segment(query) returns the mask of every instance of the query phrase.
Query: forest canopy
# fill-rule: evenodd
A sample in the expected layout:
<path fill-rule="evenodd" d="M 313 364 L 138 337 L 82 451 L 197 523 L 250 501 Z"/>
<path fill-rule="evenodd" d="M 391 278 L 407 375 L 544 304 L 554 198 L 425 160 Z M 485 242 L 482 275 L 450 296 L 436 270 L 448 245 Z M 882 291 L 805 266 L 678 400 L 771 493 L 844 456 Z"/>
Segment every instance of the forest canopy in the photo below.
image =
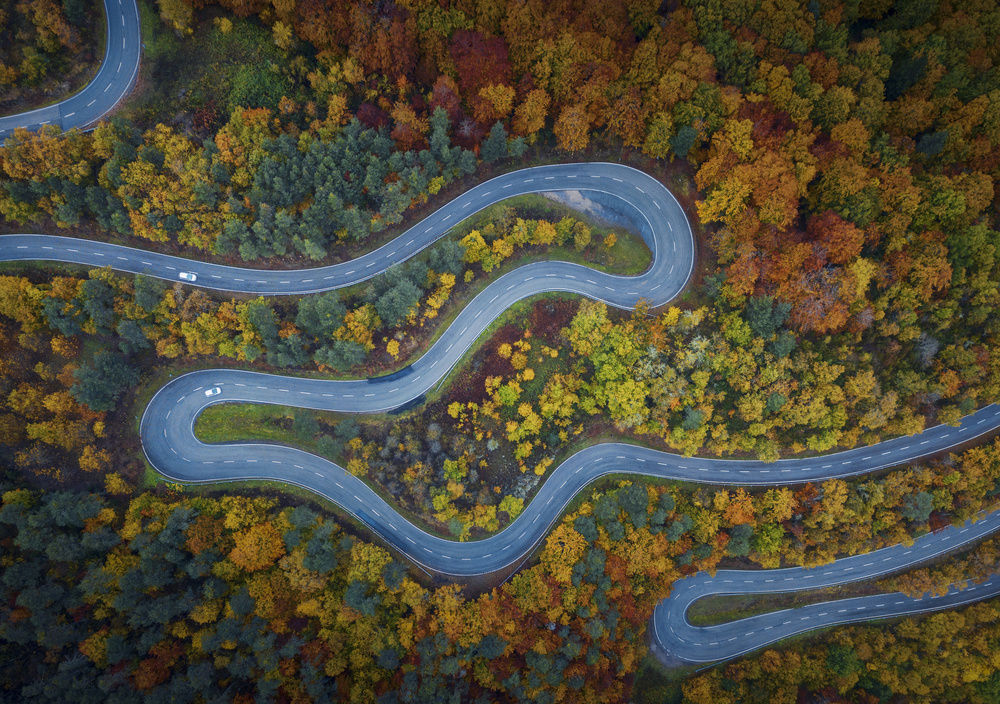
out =
<path fill-rule="evenodd" d="M 439 401 L 396 418 L 326 425 L 303 413 L 287 424 L 441 534 L 464 540 L 495 532 L 518 514 L 559 460 L 582 443 L 615 438 L 670 451 L 763 459 L 865 445 L 957 419 L 1000 396 L 1000 272 L 996 185 L 1000 172 L 1000 9 L 993 3 L 679 0 L 588 1 L 160 0 L 141 3 L 146 68 L 135 96 L 92 131 L 18 130 L 0 147 L 0 220 L 4 231 L 56 231 L 233 264 L 278 267 L 340 262 L 375 247 L 472 184 L 508 169 L 558 160 L 621 160 L 651 173 L 674 191 L 695 227 L 702 262 L 686 295 L 659 310 L 622 314 L 593 301 L 540 298 L 494 332 Z M 902 623 L 854 627 L 773 648 L 677 681 L 659 681 L 643 663 L 649 617 L 676 580 L 700 570 L 815 565 L 901 542 L 994 508 L 1000 489 L 1000 452 L 995 442 L 871 477 L 753 491 L 615 479 L 587 489 L 555 524 L 536 557 L 502 585 L 480 590 L 433 583 L 329 511 L 282 493 L 228 488 L 201 494 L 148 476 L 133 424 L 145 395 L 177 371 L 201 364 L 329 374 L 391 371 L 419 352 L 477 286 L 522 257 L 574 253 L 593 264 L 625 243 L 592 223 L 532 208 L 501 210 L 348 295 L 324 293 L 287 301 L 218 296 L 142 276 L 12 266 L 0 275 L 0 641 L 6 694 L 28 701 L 437 701 L 851 701 L 992 702 L 1000 695 L 996 601 Z M 20 95 L 83 60 L 89 17 L 74 0 L 0 1 L 0 87 Z M 990 542 L 963 556 L 897 577 L 893 588 L 923 594 L 957 578 L 987 579 L 995 563 Z M 233 68 L 218 57 L 249 52 L 260 60 Z"/>

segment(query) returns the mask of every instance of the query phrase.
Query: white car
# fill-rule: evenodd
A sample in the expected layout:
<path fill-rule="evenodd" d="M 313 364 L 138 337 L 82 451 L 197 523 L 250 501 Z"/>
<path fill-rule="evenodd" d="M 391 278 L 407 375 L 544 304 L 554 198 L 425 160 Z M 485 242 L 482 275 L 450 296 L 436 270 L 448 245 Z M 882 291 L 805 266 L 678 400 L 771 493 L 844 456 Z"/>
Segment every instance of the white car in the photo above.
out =
<path fill-rule="evenodd" d="M 206 397 L 211 397 L 220 394 L 222 390 L 220 387 L 214 387 L 209 389 L 204 392 Z"/>
<path fill-rule="evenodd" d="M 197 279 L 196 273 L 186 272 L 180 272 L 178 275 L 180 279 L 191 282 L 195 282 Z"/>

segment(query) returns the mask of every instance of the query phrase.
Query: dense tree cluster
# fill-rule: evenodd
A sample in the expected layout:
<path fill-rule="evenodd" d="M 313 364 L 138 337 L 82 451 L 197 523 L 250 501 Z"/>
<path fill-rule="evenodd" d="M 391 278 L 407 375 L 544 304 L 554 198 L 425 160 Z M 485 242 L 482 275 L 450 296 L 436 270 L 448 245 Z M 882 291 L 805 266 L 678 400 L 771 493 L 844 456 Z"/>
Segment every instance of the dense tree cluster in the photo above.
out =
<path fill-rule="evenodd" d="M 313 131 L 297 134 L 284 130 L 268 109 L 238 110 L 214 138 L 201 143 L 161 124 L 143 134 L 121 119 L 102 124 L 91 134 L 71 132 L 63 136 L 56 127 L 33 133 L 18 129 L 0 152 L 0 172 L 4 177 L 0 194 L 0 215 L 23 224 L 48 215 L 62 228 L 93 219 L 103 228 L 157 242 L 172 242 L 222 254 L 238 254 L 243 261 L 296 254 L 323 260 L 338 243 L 358 241 L 402 221 L 402 213 L 457 177 L 473 173 L 477 161 L 472 153 L 450 144 L 448 115 L 440 109 L 431 118 L 430 148 L 419 151 L 397 151 L 386 131 L 366 128 L 355 118 L 324 140 Z"/>
<path fill-rule="evenodd" d="M 565 333 L 573 352 L 587 363 L 578 383 L 581 409 L 600 408 L 622 429 L 657 435 L 669 446 L 690 455 L 705 449 L 714 453 L 752 452 L 764 460 L 777 459 L 780 449 L 826 451 L 832 448 L 874 443 L 891 436 L 923 430 L 928 415 L 952 423 L 975 407 L 971 397 L 981 402 L 995 399 L 996 376 L 979 368 L 979 375 L 963 385 L 952 375 L 941 376 L 940 368 L 919 365 L 915 359 L 919 351 L 889 367 L 879 350 L 852 345 L 848 338 L 831 339 L 820 345 L 787 329 L 789 305 L 766 296 L 751 298 L 743 311 L 720 305 L 683 310 L 673 306 L 654 318 L 641 313 L 616 324 L 610 319 L 605 304 L 585 301 Z"/>
<path fill-rule="evenodd" d="M 520 573 L 511 583 L 475 599 L 464 600 L 455 586 L 429 591 L 413 581 L 385 550 L 346 535 L 332 522 L 304 507 L 277 510 L 272 500 L 226 497 L 221 499 L 138 496 L 126 506 L 115 506 L 92 494 L 56 492 L 41 496 L 23 489 L 5 491 L 0 517 L 0 533 L 11 551 L 3 574 L 0 628 L 6 687 L 24 697 L 46 696 L 67 701 L 130 701 L 210 700 L 223 694 L 236 702 L 283 697 L 316 702 L 421 701 L 458 694 L 464 701 L 560 701 L 584 690 L 592 701 L 618 701 L 641 648 L 645 623 L 663 590 L 649 588 L 641 598 L 635 584 L 650 582 L 655 572 L 629 564 L 624 543 L 590 545 L 566 522 L 547 542 L 541 564 Z M 571 571 L 566 559 L 584 557 Z"/>
<path fill-rule="evenodd" d="M 768 649 L 761 653 L 694 676 L 682 686 L 684 704 L 733 704 L 737 702 L 787 704 L 815 700 L 830 702 L 912 702 L 923 704 L 954 702 L 985 704 L 996 701 L 1000 690 L 1000 673 L 994 667 L 990 643 L 1000 636 L 1000 606 L 995 599 L 954 611 L 914 618 L 883 626 L 852 626 L 798 645 Z M 657 702 L 655 689 L 644 696 L 642 701 Z"/>
<path fill-rule="evenodd" d="M 11 315 L 13 307 L 23 306 L 20 329 L 5 319 L 0 326 L 0 463 L 4 474 L 18 476 L 40 486 L 53 487 L 75 482 L 83 475 L 89 483 L 107 476 L 111 477 L 108 487 L 111 491 L 127 490 L 115 466 L 121 458 L 111 442 L 107 412 L 114 409 L 117 398 L 125 387 L 136 385 L 136 369 L 116 350 L 94 345 L 97 352 L 91 360 L 81 360 L 82 338 L 48 332 L 40 300 L 29 300 L 35 290 L 25 280 L 15 279 L 13 285 L 5 278 L 0 285 L 4 292 L 4 315 Z M 76 280 L 58 278 L 53 281 L 52 310 L 63 311 L 64 296 L 76 290 Z"/>
<path fill-rule="evenodd" d="M 84 72 L 89 63 L 97 58 L 90 54 L 100 11 L 90 8 L 84 0 L 5 0 L 0 6 L 0 104 L 31 96 L 31 90 L 49 82 L 63 82 L 70 76 Z"/>
<path fill-rule="evenodd" d="M 493 209 L 492 218 L 480 229 L 474 229 L 464 236 L 461 243 L 465 248 L 464 257 L 466 262 L 480 265 L 483 272 L 489 273 L 517 250 L 528 246 L 573 245 L 577 251 L 582 251 L 591 243 L 592 235 L 590 227 L 585 223 L 567 215 L 558 222 L 518 218 L 512 208 L 500 204 Z"/>
<path fill-rule="evenodd" d="M 582 695 L 593 701 L 620 701 L 643 650 L 643 635 L 653 608 L 679 576 L 714 567 L 727 555 L 795 554 L 795 543 L 815 538 L 823 548 L 839 539 L 842 551 L 852 551 L 862 526 L 880 525 L 889 514 L 862 503 L 899 490 L 894 476 L 854 486 L 828 481 L 820 491 L 776 489 L 751 497 L 742 492 L 691 492 L 624 481 L 590 494 L 550 532 L 536 565 L 522 570 L 508 583 L 477 598 L 463 599 L 454 586 L 428 590 L 411 580 L 385 550 L 345 535 L 335 524 L 304 507 L 279 509 L 271 499 L 229 496 L 219 499 L 143 494 L 123 506 L 91 494 L 7 489 L 0 512 L 0 535 L 11 552 L 3 574 L 0 628 L 8 686 L 27 695 L 43 691 L 66 698 L 70 687 L 112 702 L 214 695 L 221 689 L 239 697 L 298 696 L 304 701 L 419 701 L 457 691 L 468 701 L 566 701 Z M 711 671 L 684 684 L 688 701 L 737 701 L 718 695 L 735 687 L 761 687 L 757 667 L 772 673 L 775 659 L 789 658 L 783 678 L 765 678 L 773 701 L 793 701 L 796 688 L 858 688 L 932 700 L 946 687 L 960 686 L 952 676 L 917 665 L 911 649 L 938 628 L 952 644 L 949 662 L 964 663 L 959 700 L 988 695 L 999 675 L 988 650 L 961 636 L 968 629 L 994 628 L 996 607 L 988 603 L 953 614 L 944 614 L 892 629 L 851 629 L 830 640 Z M 953 459 L 954 475 L 989 474 L 976 485 L 995 487 L 1000 445 Z M 987 570 L 988 550 L 982 548 L 966 560 Z M 896 542 L 904 534 L 889 530 L 881 538 Z M 918 531 L 928 515 L 908 518 Z M 916 495 L 920 479 L 910 479 L 910 496 Z"/>

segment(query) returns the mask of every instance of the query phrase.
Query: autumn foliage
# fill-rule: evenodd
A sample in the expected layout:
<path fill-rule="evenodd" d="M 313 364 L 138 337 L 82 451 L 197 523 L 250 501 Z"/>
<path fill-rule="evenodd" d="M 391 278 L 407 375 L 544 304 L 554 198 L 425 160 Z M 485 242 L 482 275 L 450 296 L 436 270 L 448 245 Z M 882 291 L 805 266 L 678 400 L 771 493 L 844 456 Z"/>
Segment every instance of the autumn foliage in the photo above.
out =
<path fill-rule="evenodd" d="M 457 540 L 494 532 L 516 517 L 562 450 L 595 428 L 684 453 L 776 459 L 784 453 L 833 451 L 949 423 L 1000 397 L 1000 239 L 995 220 L 1000 134 L 996 13 L 989 3 L 648 1 L 386 2 L 299 0 L 162 0 L 156 6 L 172 37 L 186 37 L 210 14 L 226 13 L 212 33 L 237 22 L 257 22 L 285 59 L 271 70 L 290 90 L 270 105 L 237 103 L 220 115 L 206 104 L 166 125 L 113 119 L 86 133 L 15 130 L 0 150 L 0 213 L 9 228 L 55 227 L 251 262 L 272 257 L 316 261 L 347 257 L 348 247 L 380 235 L 478 167 L 525 154 L 579 158 L 610 151 L 664 178 L 686 201 L 706 244 L 703 284 L 674 307 L 622 316 L 591 300 L 509 331 L 482 356 L 484 372 L 449 398 L 431 424 L 411 417 L 344 439 L 347 470 L 376 480 Z M 208 357 L 278 368 L 348 370 L 376 354 L 394 361 L 415 351 L 406 334 L 442 318 L 463 285 L 491 273 L 525 247 L 593 247 L 583 223 L 509 216 L 380 279 L 358 300 L 323 294 L 294 303 L 231 299 L 97 270 L 82 274 L 0 276 L 0 458 L 5 468 L 1 522 L 0 649 L 8 690 L 185 700 L 391 702 L 393 698 L 544 702 L 629 700 L 651 610 L 678 577 L 730 560 L 767 567 L 820 564 L 898 542 L 993 506 L 1000 475 L 996 444 L 871 478 L 756 491 L 612 481 L 591 491 L 547 536 L 537 560 L 485 595 L 421 586 L 384 549 L 362 542 L 313 512 L 238 495 L 186 498 L 170 489 L 135 495 L 140 469 L 129 455 L 122 410 L 144 361 Z M 998 608 L 990 602 L 901 624 L 844 630 L 691 675 L 676 694 L 686 702 L 849 701 L 989 702 L 1000 698 Z M 11 94 L 47 78 L 63 54 L 82 51 L 76 1 L 24 0 L 0 5 L 0 88 Z M 897 577 L 896 587 L 920 594 L 994 570 L 991 543 L 957 560 Z M 487 482 L 500 451 L 512 473 L 510 492 Z M 105 493 L 36 490 L 97 486 Z"/>
<path fill-rule="evenodd" d="M 229 555 L 229 559 L 239 567 L 249 572 L 255 572 L 269 567 L 285 553 L 285 547 L 282 541 L 281 534 L 269 523 L 263 523 L 249 528 L 234 537 L 235 546 Z"/>

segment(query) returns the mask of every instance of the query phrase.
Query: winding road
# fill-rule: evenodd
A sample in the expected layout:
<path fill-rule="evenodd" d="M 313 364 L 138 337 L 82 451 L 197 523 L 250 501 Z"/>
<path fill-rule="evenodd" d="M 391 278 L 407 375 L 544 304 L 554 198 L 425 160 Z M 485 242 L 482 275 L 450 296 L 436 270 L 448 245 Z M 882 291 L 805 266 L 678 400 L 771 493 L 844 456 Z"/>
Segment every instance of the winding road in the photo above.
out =
<path fill-rule="evenodd" d="M 389 543 L 427 569 L 454 576 L 470 576 L 497 571 L 522 559 L 547 533 L 549 527 L 575 495 L 596 479 L 611 474 L 636 474 L 714 484 L 767 485 L 813 481 L 864 473 L 900 464 L 915 456 L 913 447 L 921 447 L 925 453 L 940 451 L 996 427 L 1000 420 L 1000 407 L 989 406 L 964 419 L 961 427 L 938 426 L 910 439 L 910 449 L 859 448 L 834 455 L 769 463 L 692 458 L 626 444 L 604 443 L 584 449 L 568 458 L 551 473 L 521 515 L 502 532 L 483 540 L 461 543 L 429 535 L 403 518 L 363 482 L 322 457 L 274 444 L 203 444 L 193 435 L 195 419 L 206 406 L 226 402 L 271 403 L 324 410 L 361 413 L 388 410 L 418 398 L 450 369 L 438 356 L 463 355 L 453 345 L 456 322 L 427 353 L 404 373 L 369 380 L 331 381 L 270 375 L 236 370 L 206 370 L 185 374 L 162 387 L 147 406 L 141 424 L 142 445 L 151 464 L 168 477 L 183 482 L 260 479 L 287 481 L 314 490 L 358 516 Z M 221 394 L 207 398 L 204 392 L 216 386 Z"/>
<path fill-rule="evenodd" d="M 309 270 L 269 271 L 224 267 L 97 242 L 40 235 L 0 236 L 0 260 L 50 260 L 113 268 L 175 281 L 181 271 L 197 273 L 197 285 L 223 290 L 278 295 L 312 292 L 349 285 L 370 277 L 419 252 L 469 215 L 510 196 L 536 191 L 579 190 L 632 218 L 654 253 L 651 268 L 639 277 L 618 277 L 566 262 L 540 262 L 521 267 L 495 280 L 471 302 L 423 356 L 396 374 L 373 379 L 334 381 L 272 375 L 236 370 L 206 370 L 185 374 L 163 386 L 147 406 L 141 422 L 142 445 L 151 464 L 169 478 L 187 482 L 262 479 L 285 481 L 315 491 L 344 507 L 395 548 L 428 570 L 460 577 L 494 572 L 522 560 L 544 537 L 567 503 L 590 483 L 610 473 L 629 473 L 715 484 L 763 485 L 790 484 L 856 475 L 898 465 L 969 441 L 1000 426 L 1000 407 L 990 405 L 963 419 L 959 426 L 936 426 L 916 435 L 839 453 L 773 462 L 692 458 L 624 444 L 606 443 L 577 452 L 555 469 L 522 514 L 503 531 L 482 541 L 460 543 L 427 534 L 402 517 L 363 482 L 327 460 L 296 449 L 270 444 L 207 445 L 197 440 L 192 426 L 207 405 L 228 402 L 270 403 L 343 412 L 370 413 L 389 410 L 417 401 L 452 369 L 491 322 L 518 299 L 548 291 L 571 291 L 629 309 L 643 296 L 657 305 L 670 301 L 687 283 L 694 261 L 694 245 L 689 223 L 674 196 L 650 176 L 622 165 L 598 163 L 536 167 L 506 174 L 469 190 L 382 248 L 349 263 Z M 996 528 L 996 514 L 970 528 L 950 529 L 922 538 L 916 549 L 900 546 L 841 560 L 826 568 L 701 575 L 676 583 L 674 595 L 657 608 L 653 626 L 659 646 L 676 657 L 698 662 L 730 657 L 795 633 L 840 623 L 940 608 L 993 594 L 992 584 L 929 602 L 901 596 L 806 607 L 790 619 L 769 614 L 706 629 L 692 627 L 684 616 L 691 601 L 713 593 L 743 593 L 816 588 L 899 570 L 935 555 L 939 545 L 952 549 Z M 220 387 L 220 394 L 208 398 L 205 390 Z"/>
<path fill-rule="evenodd" d="M 632 168 L 610 163 L 582 163 L 535 167 L 506 174 L 470 189 L 383 247 L 348 263 L 308 270 L 272 271 L 227 267 L 98 242 L 39 234 L 0 236 L 0 261 L 51 261 L 100 266 L 177 281 L 181 272 L 196 274 L 196 285 L 216 290 L 271 295 L 295 295 L 335 289 L 363 281 L 416 254 L 475 212 L 509 197 L 534 192 L 577 190 L 630 218 L 654 253 L 651 268 L 640 276 L 620 277 L 561 261 L 534 262 L 503 275 L 479 294 L 422 357 L 394 375 L 365 380 L 332 381 L 270 375 L 234 370 L 204 370 L 183 375 L 160 388 L 143 413 L 140 432 L 147 459 L 163 474 L 178 481 L 203 482 L 274 479 L 307 488 L 339 504 L 399 551 L 428 570 L 459 577 L 491 573 L 523 560 L 547 533 L 571 499 L 593 481 L 611 473 L 628 473 L 715 484 L 764 485 L 788 484 L 850 476 L 897 465 L 962 444 L 1000 427 L 1000 407 L 990 405 L 963 419 L 959 427 L 937 426 L 916 435 L 834 454 L 769 463 L 685 457 L 620 443 L 604 443 L 575 453 L 552 472 L 520 516 L 503 531 L 482 541 L 460 543 L 432 536 L 412 525 L 361 481 L 334 463 L 300 450 L 269 444 L 203 445 L 193 434 L 194 421 L 209 404 L 229 402 L 267 403 L 344 412 L 373 413 L 419 402 L 459 361 L 488 325 L 519 299 L 550 291 L 572 292 L 628 309 L 644 298 L 657 307 L 673 299 L 688 282 L 696 251 L 689 223 L 675 197 L 655 179 Z M 713 577 L 702 574 L 676 582 L 672 596 L 657 607 L 652 621 L 656 644 L 671 656 L 692 662 L 711 662 L 748 652 L 780 639 L 820 627 L 949 607 L 1000 594 L 1000 578 L 961 592 L 920 600 L 897 594 L 827 602 L 704 628 L 692 627 L 685 614 L 691 603 L 707 595 L 793 591 L 836 585 L 898 571 L 978 539 L 1000 527 L 1000 511 L 974 523 L 924 536 L 911 545 L 897 545 L 811 569 L 721 571 Z M 105 0 L 109 26 L 108 50 L 98 77 L 79 94 L 55 106 L 0 120 L 0 139 L 15 127 L 57 123 L 64 128 L 89 125 L 115 106 L 134 81 L 139 59 L 138 12 L 130 0 Z M 220 394 L 208 397 L 205 390 L 220 387 Z"/>
<path fill-rule="evenodd" d="M 779 593 L 832 587 L 904 571 L 919 563 L 982 539 L 1000 528 L 1000 510 L 984 514 L 978 521 L 921 536 L 909 545 L 901 544 L 841 559 L 822 567 L 766 570 L 719 570 L 714 577 L 702 572 L 674 583 L 671 596 L 656 606 L 653 618 L 653 628 L 656 644 L 667 654 L 684 661 L 705 663 L 732 658 L 752 651 L 779 640 L 820 628 L 862 621 L 912 615 L 959 606 L 1000 595 L 1000 575 L 995 575 L 981 585 L 969 585 L 964 591 L 954 585 L 946 595 L 914 598 L 901 593 L 882 594 L 830 601 L 754 616 L 709 627 L 692 626 L 687 618 L 688 609 L 697 600 L 708 596 Z"/>
<path fill-rule="evenodd" d="M 139 13 L 135 0 L 104 0 L 106 23 L 105 53 L 99 70 L 94 79 L 76 94 L 55 104 L 27 112 L 0 118 L 0 140 L 10 136 L 15 128 L 22 127 L 32 129 L 51 124 L 60 126 L 64 131 L 76 127 L 86 127 L 96 122 L 112 111 L 131 89 L 138 73 L 141 48 Z"/>

